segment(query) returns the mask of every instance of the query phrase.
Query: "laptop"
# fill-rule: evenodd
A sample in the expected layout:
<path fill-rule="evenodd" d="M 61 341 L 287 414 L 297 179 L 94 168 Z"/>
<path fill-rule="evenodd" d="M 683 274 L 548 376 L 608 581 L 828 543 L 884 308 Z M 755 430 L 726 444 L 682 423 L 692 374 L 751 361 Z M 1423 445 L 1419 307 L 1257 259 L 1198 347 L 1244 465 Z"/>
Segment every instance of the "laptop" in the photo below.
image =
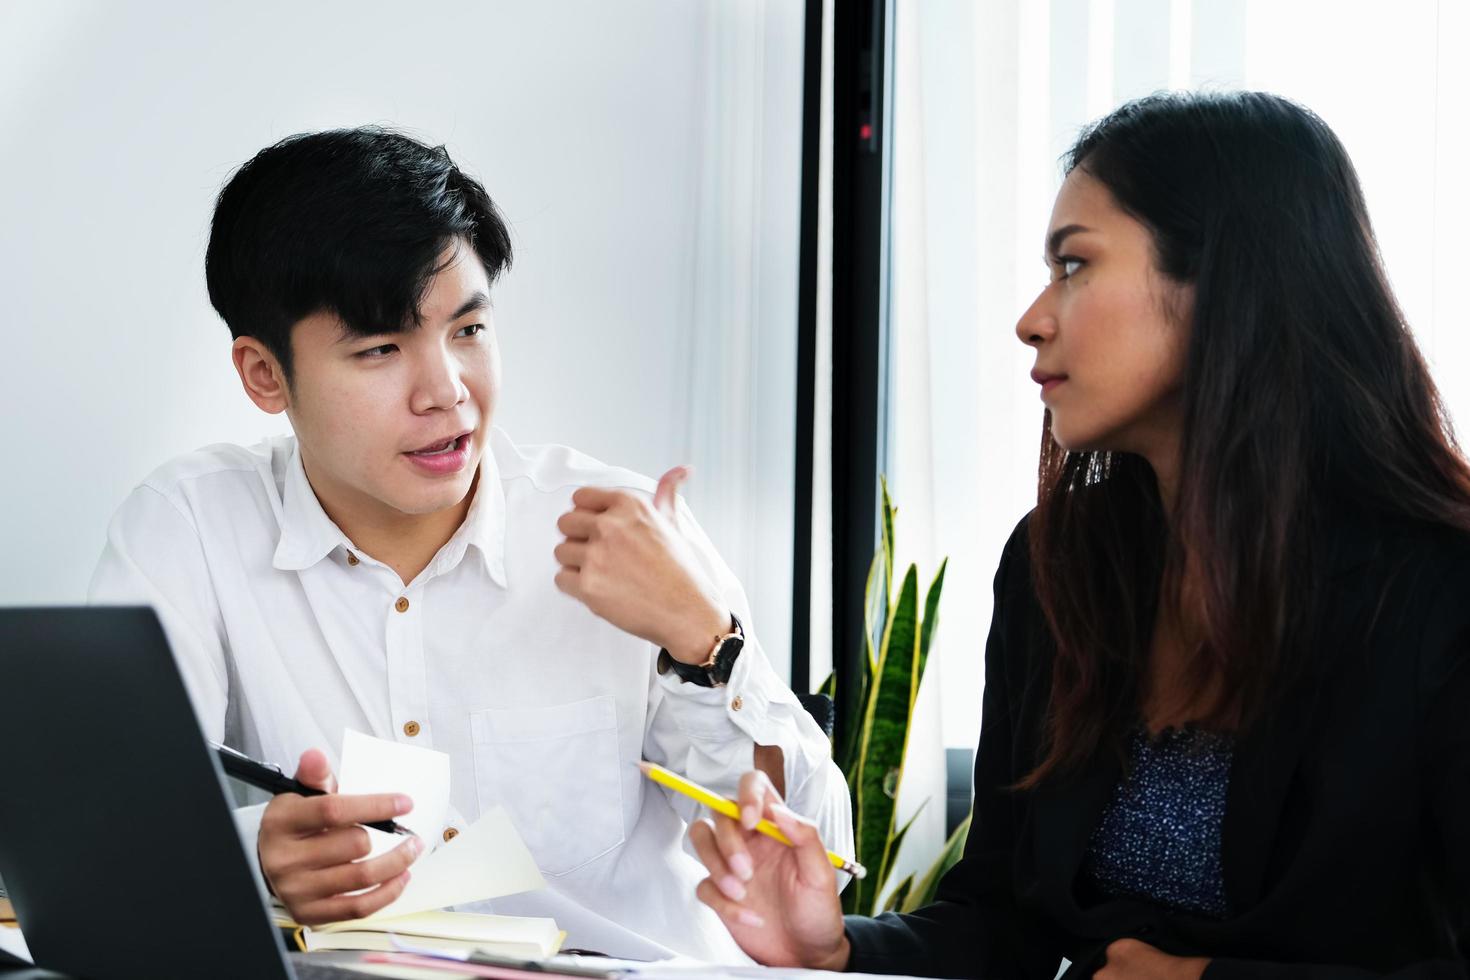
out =
<path fill-rule="evenodd" d="M 0 609 L 0 773 L 0 873 L 37 966 L 94 980 L 195 976 L 260 980 L 313 980 L 317 977 L 363 977 L 363 973 L 286 952 L 279 932 L 272 924 L 245 848 L 236 831 L 224 775 L 205 741 L 160 624 L 151 608 L 122 607 Z"/>

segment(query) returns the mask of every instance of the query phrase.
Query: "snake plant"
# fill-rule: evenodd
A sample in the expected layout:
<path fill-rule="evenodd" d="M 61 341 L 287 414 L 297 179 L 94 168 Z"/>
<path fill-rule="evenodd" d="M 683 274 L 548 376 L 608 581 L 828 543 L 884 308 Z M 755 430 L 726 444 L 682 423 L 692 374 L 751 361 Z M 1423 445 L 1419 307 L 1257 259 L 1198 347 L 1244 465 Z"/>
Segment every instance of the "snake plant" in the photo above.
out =
<path fill-rule="evenodd" d="M 896 805 L 912 715 L 938 619 L 938 608 L 947 561 L 943 562 L 925 594 L 921 614 L 917 565 L 908 566 L 895 597 L 893 589 L 895 511 L 884 479 L 882 486 L 881 541 L 870 567 L 865 596 L 864 669 L 853 682 L 859 684 L 860 721 L 845 726 L 833 754 L 846 779 L 853 799 L 856 859 L 868 869 L 868 877 L 853 881 L 843 892 L 844 912 L 870 915 L 886 909 L 909 911 L 933 900 L 940 876 L 960 858 L 969 824 L 968 818 L 959 826 L 921 877 L 905 876 L 880 907 L 878 902 L 892 873 L 901 844 L 913 820 L 896 826 Z M 836 701 L 836 677 L 831 675 L 820 689 Z"/>

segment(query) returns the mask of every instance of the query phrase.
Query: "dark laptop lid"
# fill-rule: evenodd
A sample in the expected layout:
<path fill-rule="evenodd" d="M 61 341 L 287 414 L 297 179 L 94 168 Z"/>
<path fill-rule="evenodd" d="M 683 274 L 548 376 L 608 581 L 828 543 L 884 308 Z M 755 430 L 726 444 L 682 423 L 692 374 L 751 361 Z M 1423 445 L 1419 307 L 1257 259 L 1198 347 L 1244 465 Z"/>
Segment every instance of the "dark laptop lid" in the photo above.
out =
<path fill-rule="evenodd" d="M 184 975 L 271 980 L 290 977 L 279 935 L 270 922 L 232 818 L 223 776 L 205 742 L 156 615 L 148 608 L 0 609 L 0 784 L 0 870 L 36 964 L 67 973 L 102 980 Z"/>

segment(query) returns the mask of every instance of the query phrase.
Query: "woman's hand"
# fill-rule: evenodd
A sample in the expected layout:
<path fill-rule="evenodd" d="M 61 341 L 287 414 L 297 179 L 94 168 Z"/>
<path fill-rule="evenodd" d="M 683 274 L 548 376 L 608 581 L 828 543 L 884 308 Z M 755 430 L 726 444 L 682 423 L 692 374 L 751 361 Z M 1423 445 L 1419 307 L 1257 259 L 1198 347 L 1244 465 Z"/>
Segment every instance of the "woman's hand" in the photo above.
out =
<path fill-rule="evenodd" d="M 1107 947 L 1104 966 L 1094 973 L 1094 980 L 1198 980 L 1211 960 L 1204 958 L 1189 958 L 1173 956 L 1137 939 L 1128 938 L 1115 941 Z"/>
<path fill-rule="evenodd" d="M 844 931 L 834 869 L 814 825 L 787 808 L 765 774 L 755 770 L 742 776 L 738 799 L 742 815 L 740 822 L 721 816 L 697 821 L 690 829 L 691 842 L 710 875 L 696 888 L 699 899 L 715 910 L 745 952 L 764 965 L 844 970 L 851 952 Z M 771 819 L 795 845 L 790 847 L 753 830 L 761 816 Z"/>

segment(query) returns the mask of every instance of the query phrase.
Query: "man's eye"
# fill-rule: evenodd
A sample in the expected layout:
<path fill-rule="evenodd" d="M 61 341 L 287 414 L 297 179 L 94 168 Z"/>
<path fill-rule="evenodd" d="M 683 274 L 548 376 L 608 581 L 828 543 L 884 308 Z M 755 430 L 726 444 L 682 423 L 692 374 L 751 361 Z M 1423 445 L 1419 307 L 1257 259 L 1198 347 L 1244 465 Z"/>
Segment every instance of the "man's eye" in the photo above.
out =
<path fill-rule="evenodd" d="M 485 328 L 483 324 L 479 323 L 474 323 L 463 328 L 455 335 L 469 337 L 483 332 Z"/>
<path fill-rule="evenodd" d="M 392 344 L 387 344 L 357 352 L 357 356 L 366 359 L 374 359 L 386 356 L 397 350 L 396 345 Z"/>

